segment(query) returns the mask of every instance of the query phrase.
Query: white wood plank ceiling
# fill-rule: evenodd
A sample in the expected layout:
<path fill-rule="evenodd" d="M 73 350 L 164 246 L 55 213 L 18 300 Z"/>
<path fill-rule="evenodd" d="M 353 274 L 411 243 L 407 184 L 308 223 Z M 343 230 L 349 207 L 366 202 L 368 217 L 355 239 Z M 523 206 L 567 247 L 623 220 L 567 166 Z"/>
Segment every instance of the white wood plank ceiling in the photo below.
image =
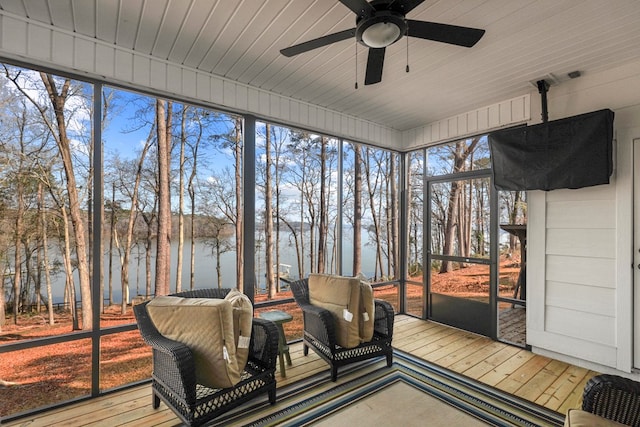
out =
<path fill-rule="evenodd" d="M 408 14 L 406 18 L 486 29 L 486 33 L 477 45 L 470 49 L 414 38 L 408 38 L 409 73 L 404 72 L 407 61 L 407 38 L 387 47 L 382 83 L 364 86 L 367 50 L 360 44 L 356 58 L 356 40 L 346 40 L 290 58 L 278 53 L 285 47 L 355 26 L 355 14 L 336 0 L 0 0 L 0 8 L 6 12 L 91 37 L 129 49 L 364 119 L 399 130 L 405 130 L 528 92 L 532 87 L 530 82 L 551 74 L 563 81 L 568 73 L 577 70 L 584 74 L 602 71 L 640 59 L 640 1 L 633 0 L 427 0 Z M 357 78 L 359 89 L 353 88 Z"/>

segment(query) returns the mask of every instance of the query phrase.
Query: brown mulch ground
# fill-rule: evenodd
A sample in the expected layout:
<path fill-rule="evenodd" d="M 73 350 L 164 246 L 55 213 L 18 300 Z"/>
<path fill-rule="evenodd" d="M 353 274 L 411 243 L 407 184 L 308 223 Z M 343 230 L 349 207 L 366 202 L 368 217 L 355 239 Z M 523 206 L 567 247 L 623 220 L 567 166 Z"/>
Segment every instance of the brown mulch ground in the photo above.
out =
<path fill-rule="evenodd" d="M 20 412 L 90 394 L 91 368 L 91 343 L 89 338 L 75 341 L 7 353 L 0 358 L 0 418 Z M 151 377 L 151 350 L 142 342 L 138 330 L 103 337 L 101 344 L 100 389 L 104 390 Z M 0 344 L 64 334 L 72 333 L 71 318 L 67 312 L 55 313 L 55 325 L 50 326 L 45 313 L 19 316 L 17 325 L 13 324 L 13 317 L 8 317 L 0 332 Z M 488 266 L 475 265 L 450 273 L 433 275 L 433 288 L 439 292 L 477 298 L 488 295 Z M 278 308 L 292 314 L 294 320 L 284 325 L 285 333 L 289 340 L 302 337 L 302 313 L 294 302 L 270 308 L 256 309 L 256 313 Z M 500 294 L 513 294 L 513 285 L 517 279 L 520 264 L 505 260 L 501 264 Z M 134 323 L 135 319 L 130 307 L 124 315 L 120 313 L 120 306 L 112 306 L 105 309 L 101 319 L 102 327 Z M 408 286 L 408 313 L 421 313 L 422 306 L 421 286 Z M 391 285 L 376 289 L 376 297 L 387 300 L 398 310 L 397 287 Z M 292 296 L 290 292 L 282 292 L 278 298 L 287 298 Z M 266 300 L 266 296 L 256 296 L 256 302 Z M 16 385 L 4 386 L 1 382 L 10 382 Z M 415 277 L 415 281 L 421 281 L 421 277 Z"/>

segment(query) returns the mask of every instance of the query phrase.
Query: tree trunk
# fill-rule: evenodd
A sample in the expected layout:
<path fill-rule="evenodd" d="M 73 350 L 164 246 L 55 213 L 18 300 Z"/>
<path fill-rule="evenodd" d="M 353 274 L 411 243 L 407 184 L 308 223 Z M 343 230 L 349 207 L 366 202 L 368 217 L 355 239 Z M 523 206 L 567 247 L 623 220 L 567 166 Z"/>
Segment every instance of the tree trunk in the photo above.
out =
<path fill-rule="evenodd" d="M 390 242 L 390 250 L 391 268 L 394 270 L 390 270 L 389 273 L 393 278 L 398 278 L 399 270 L 399 226 L 398 215 L 399 211 L 398 190 L 398 179 L 396 165 L 398 154 L 390 154 L 390 170 L 389 174 L 390 184 L 390 213 L 391 219 Z"/>
<path fill-rule="evenodd" d="M 328 230 L 328 218 L 327 205 L 326 182 L 327 178 L 326 173 L 326 141 L 325 137 L 321 137 L 320 160 L 320 188 L 319 201 L 320 201 L 318 242 L 317 273 L 325 273 L 326 255 L 326 242 Z"/>
<path fill-rule="evenodd" d="M 147 153 L 151 145 L 152 137 L 151 133 L 148 137 L 138 160 L 133 190 L 131 197 L 131 203 L 132 209 L 130 209 L 125 237 L 121 267 L 122 304 L 121 310 L 122 314 L 126 314 L 126 305 L 128 302 L 128 296 L 130 292 L 130 288 L 129 284 L 130 280 L 129 269 L 131 253 L 133 245 L 133 235 L 137 210 L 132 207 L 137 206 L 139 189 L 143 171 L 144 162 Z"/>
<path fill-rule="evenodd" d="M 461 226 L 460 213 L 459 207 L 462 188 L 460 181 L 452 181 L 447 206 L 444 234 L 443 251 L 443 255 L 448 256 L 453 255 L 454 241 L 456 229 Z M 464 147 L 465 142 L 463 141 L 456 143 L 454 155 L 454 164 L 453 173 L 463 172 L 466 159 L 472 154 L 480 138 L 474 138 L 467 148 Z M 440 269 L 440 273 L 445 273 L 451 271 L 452 266 L 451 261 L 443 261 Z"/>
<path fill-rule="evenodd" d="M 116 212 L 115 197 L 116 183 L 114 180 L 112 183 L 111 207 L 110 222 L 109 252 L 108 272 L 109 276 L 108 283 L 108 304 L 109 306 L 113 305 L 113 262 L 114 240 L 114 236 L 116 229 Z M 135 210 L 133 208 L 133 204 L 131 210 Z"/>
<path fill-rule="evenodd" d="M 73 279 L 73 268 L 71 262 L 71 254 L 69 230 L 68 221 L 69 221 L 65 206 L 61 206 L 62 219 L 64 230 L 64 238 L 63 242 L 64 246 L 64 254 L 63 256 L 66 273 L 65 277 L 66 281 L 67 293 L 69 297 L 70 312 L 72 317 L 73 330 L 77 330 L 80 329 L 76 303 L 75 285 Z"/>
<path fill-rule="evenodd" d="M 44 197 L 43 184 L 40 182 L 38 186 L 38 195 L 40 211 L 40 223 L 42 238 L 42 260 L 44 267 L 45 282 L 47 297 L 47 303 L 48 321 L 50 325 L 54 325 L 53 298 L 50 271 L 49 266 L 48 243 L 47 221 L 46 210 L 44 202 Z"/>
<path fill-rule="evenodd" d="M 171 110 L 171 103 L 157 98 L 156 105 L 158 172 L 158 218 L 156 269 L 156 295 L 168 295 L 170 291 L 170 255 L 171 233 L 170 178 Z"/>
<path fill-rule="evenodd" d="M 360 144 L 353 144 L 354 154 L 354 201 L 353 224 L 353 270 L 352 274 L 355 276 L 362 272 L 362 262 L 361 258 L 362 252 L 361 226 L 362 214 L 362 154 Z"/>
<path fill-rule="evenodd" d="M 382 269 L 381 231 L 380 227 L 379 212 L 375 205 L 376 197 L 374 185 L 372 185 L 372 169 L 370 165 L 371 154 L 368 146 L 365 150 L 366 175 L 365 177 L 367 186 L 369 205 L 373 222 L 376 246 L 375 261 L 375 267 L 374 280 L 378 281 L 378 276 Z M 376 173 L 379 174 L 380 167 Z"/>
<path fill-rule="evenodd" d="M 177 257 L 176 280 L 176 292 L 182 291 L 182 281 L 184 238 L 184 189 L 185 159 L 186 133 L 186 123 L 188 107 L 183 106 L 182 110 L 181 119 L 180 149 L 179 162 L 179 175 L 178 198 L 179 203 L 178 222 L 178 242 Z"/>
<path fill-rule="evenodd" d="M 242 162 L 243 156 L 242 133 L 242 118 L 234 118 L 235 132 L 234 157 L 235 162 L 234 166 L 235 188 L 236 210 L 235 214 L 236 238 L 235 242 L 236 246 L 236 264 L 237 286 L 240 291 L 244 292 L 244 269 L 243 271 L 244 259 L 243 218 L 244 212 L 242 178 Z"/>
<path fill-rule="evenodd" d="M 13 321 L 16 326 L 18 323 L 18 317 L 20 305 L 22 261 L 21 256 L 22 251 L 21 246 L 23 235 L 24 211 L 24 199 L 22 177 L 19 175 L 17 179 L 16 196 L 17 202 L 16 200 L 17 206 L 15 224 L 14 247 L 14 267 L 13 290 L 14 301 L 13 304 Z"/>
<path fill-rule="evenodd" d="M 74 233 L 78 275 L 80 283 L 80 287 L 82 310 L 82 329 L 91 329 L 93 324 L 91 288 L 87 250 L 87 235 L 81 210 L 77 184 L 74 169 L 71 142 L 67 134 L 67 124 L 65 118 L 65 104 L 70 94 L 71 79 L 65 79 L 60 91 L 58 91 L 53 75 L 40 72 L 40 76 L 45 86 L 55 114 L 57 134 L 52 125 L 50 128 L 55 138 L 64 167 L 69 205 L 69 212 Z M 42 116 L 46 117 L 45 111 L 41 110 Z"/>
<path fill-rule="evenodd" d="M 265 210 L 264 214 L 265 230 L 265 253 L 266 275 L 266 284 L 268 292 L 268 298 L 273 299 L 276 295 L 273 266 L 273 222 L 271 184 L 271 132 L 271 125 L 267 123 L 266 128 L 265 156 L 266 160 L 265 171 Z"/>

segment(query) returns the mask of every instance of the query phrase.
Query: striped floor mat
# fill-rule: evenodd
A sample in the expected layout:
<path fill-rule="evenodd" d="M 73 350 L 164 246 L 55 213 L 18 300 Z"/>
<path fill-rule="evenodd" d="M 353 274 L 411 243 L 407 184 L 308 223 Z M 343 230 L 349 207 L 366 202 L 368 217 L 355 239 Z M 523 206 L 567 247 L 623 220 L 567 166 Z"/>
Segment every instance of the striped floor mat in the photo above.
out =
<path fill-rule="evenodd" d="M 257 426 L 301 426 L 322 425 L 354 427 L 359 424 L 377 427 L 384 425 L 420 425 L 452 427 L 456 425 L 531 426 L 562 426 L 565 419 L 562 415 L 518 398 L 402 352 L 394 351 L 394 364 L 389 369 L 383 359 L 340 369 L 338 382 L 331 382 L 328 373 L 322 373 L 278 390 L 277 405 L 271 406 L 265 402 L 251 403 L 223 418 L 217 420 L 215 425 Z M 397 394 L 407 393 L 406 398 Z M 354 424 L 354 419 L 363 421 Z"/>

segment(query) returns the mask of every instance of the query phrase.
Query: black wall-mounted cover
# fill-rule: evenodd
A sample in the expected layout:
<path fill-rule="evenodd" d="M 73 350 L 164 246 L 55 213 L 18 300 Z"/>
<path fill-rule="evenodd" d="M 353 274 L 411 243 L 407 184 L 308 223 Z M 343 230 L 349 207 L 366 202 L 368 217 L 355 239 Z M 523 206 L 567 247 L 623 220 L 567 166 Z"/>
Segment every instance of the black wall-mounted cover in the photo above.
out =
<path fill-rule="evenodd" d="M 492 160 L 494 185 L 499 190 L 549 190 L 566 188 L 575 189 L 608 183 L 613 170 L 612 149 L 614 113 L 608 109 L 593 112 L 535 125 L 502 130 L 490 133 L 488 137 Z"/>

